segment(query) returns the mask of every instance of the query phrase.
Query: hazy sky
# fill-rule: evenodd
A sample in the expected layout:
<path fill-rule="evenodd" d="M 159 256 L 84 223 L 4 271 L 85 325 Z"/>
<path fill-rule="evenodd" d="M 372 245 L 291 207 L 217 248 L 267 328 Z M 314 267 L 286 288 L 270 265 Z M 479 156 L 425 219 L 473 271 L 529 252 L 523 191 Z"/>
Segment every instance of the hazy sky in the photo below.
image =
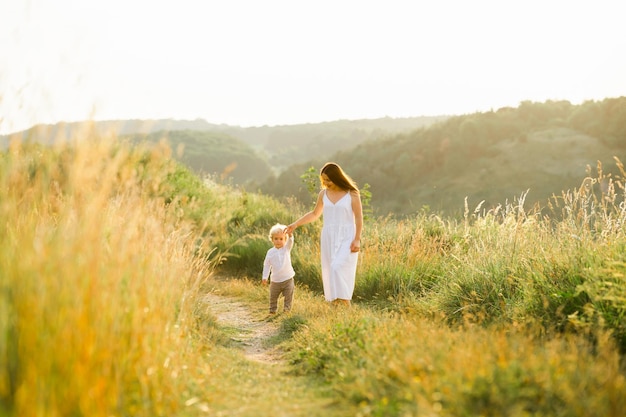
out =
<path fill-rule="evenodd" d="M 349 119 L 471 113 L 517 105 L 522 101 L 568 100 L 573 103 L 626 95 L 626 26 L 620 0 L 566 0 L 402 0 L 312 0 L 0 0 L 0 135 L 43 123 L 62 121 L 146 118 L 205 119 L 210 122 L 246 126 L 291 124 Z"/>

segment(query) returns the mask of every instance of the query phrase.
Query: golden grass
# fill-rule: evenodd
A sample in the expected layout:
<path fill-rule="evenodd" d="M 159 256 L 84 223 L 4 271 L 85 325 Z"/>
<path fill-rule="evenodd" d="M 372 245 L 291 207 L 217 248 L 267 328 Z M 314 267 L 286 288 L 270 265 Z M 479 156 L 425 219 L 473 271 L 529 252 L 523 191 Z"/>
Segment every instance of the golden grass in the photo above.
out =
<path fill-rule="evenodd" d="M 472 326 L 455 330 L 432 321 L 397 315 L 382 316 L 369 310 L 357 308 L 319 317 L 311 317 L 289 343 L 292 361 L 305 373 L 319 373 L 340 392 L 361 406 L 364 415 L 387 416 L 403 415 L 486 416 L 562 415 L 587 416 L 592 409 L 594 415 L 619 416 L 626 405 L 626 381 L 617 351 L 608 336 L 603 337 L 594 349 L 581 337 L 542 338 L 523 331 L 488 329 Z"/>
<path fill-rule="evenodd" d="M 226 281 L 213 279 L 212 272 L 221 255 L 207 256 L 216 240 L 227 250 L 244 238 L 266 233 L 267 226 L 290 216 L 276 203 L 250 194 L 215 191 L 212 202 L 192 211 L 194 224 L 186 222 L 184 211 L 197 202 L 185 195 L 163 198 L 173 167 L 167 146 L 133 149 L 100 138 L 47 148 L 13 143 L 0 160 L 0 362 L 0 414 L 20 416 L 113 415 L 153 416 L 204 415 L 238 406 L 237 395 L 253 392 L 259 403 L 245 402 L 246 412 L 253 413 L 255 404 L 264 405 L 262 384 L 290 379 L 249 364 L 220 345 L 222 336 L 201 295 L 209 289 L 240 297 L 263 311 L 268 296 L 258 277 Z M 590 415 L 618 416 L 626 407 L 624 366 L 609 330 L 623 331 L 624 209 L 606 193 L 595 199 L 579 190 L 554 199 L 553 212 L 562 211 L 559 221 L 527 213 L 515 205 L 486 212 L 478 208 L 458 223 L 432 216 L 400 221 L 387 220 L 366 225 L 356 291 L 357 301 L 352 308 L 334 308 L 325 303 L 318 288 L 311 293 L 303 287 L 318 281 L 318 224 L 302 230 L 297 242 L 297 274 L 308 273 L 307 282 L 299 278 L 293 314 L 278 316 L 292 368 L 313 381 L 319 377 L 352 402 L 363 416 L 423 415 L 458 416 Z M 244 247 L 237 261 L 258 274 L 268 242 Z M 549 322 L 562 318 L 577 333 L 558 332 Z M 359 302 L 380 296 L 383 300 L 375 309 Z M 577 313 L 559 313 L 568 300 Z M 585 292 L 590 300 L 581 306 L 578 290 Z M 279 396 L 266 396 L 275 410 Z"/>
<path fill-rule="evenodd" d="M 623 188 L 616 179 L 613 193 L 604 193 L 596 187 L 594 195 L 568 192 L 553 200 L 550 217 L 540 210 L 525 211 L 522 201 L 487 211 L 478 207 L 459 222 L 428 215 L 400 221 L 388 219 L 366 224 L 358 273 L 355 305 L 349 309 L 332 308 L 322 301 L 319 289 L 312 293 L 298 287 L 292 316 L 278 318 L 290 334 L 285 343 L 293 367 L 303 375 L 320 377 L 358 407 L 360 416 L 462 416 L 595 415 L 620 416 L 626 406 L 626 384 L 623 359 L 616 344 L 623 329 L 623 263 L 624 232 Z M 308 272 L 307 285 L 320 276 L 312 266 L 319 263 L 318 236 L 299 233 L 294 254 L 297 275 Z M 266 295 L 254 279 L 227 283 L 227 291 L 255 302 L 266 303 Z M 375 308 L 368 308 L 373 299 Z"/>
<path fill-rule="evenodd" d="M 436 319 L 419 317 L 412 314 L 386 313 L 355 303 L 352 308 L 334 307 L 325 302 L 319 294 L 297 286 L 292 314 L 276 317 L 288 337 L 283 339 L 282 345 L 297 375 L 317 376 L 355 406 L 354 415 L 371 416 L 499 416 L 558 415 L 587 416 L 591 414 L 615 417 L 620 416 L 626 406 L 626 377 L 619 353 L 609 332 L 598 332 L 594 341 L 585 335 L 547 334 L 543 327 L 518 324 L 507 327 L 485 326 L 468 323 L 454 328 Z M 251 278 L 210 281 L 214 291 L 244 299 L 257 306 L 267 304 L 267 290 Z"/>
<path fill-rule="evenodd" d="M 19 416 L 116 415 L 170 415 L 180 407 L 184 399 L 188 358 L 201 354 L 192 344 L 194 288 L 209 273 L 192 256 L 193 233 L 157 198 L 149 198 L 150 193 L 157 191 L 169 168 L 168 155 L 157 148 L 151 155 L 117 146 L 105 139 L 64 145 L 54 151 L 13 143 L 0 168 L 0 217 L 4 220 L 0 228 L 2 243 L 0 262 L 2 294 L 2 331 L 7 337 L 0 346 L 0 357 L 6 358 L 0 378 L 0 395 L 5 411 Z"/>

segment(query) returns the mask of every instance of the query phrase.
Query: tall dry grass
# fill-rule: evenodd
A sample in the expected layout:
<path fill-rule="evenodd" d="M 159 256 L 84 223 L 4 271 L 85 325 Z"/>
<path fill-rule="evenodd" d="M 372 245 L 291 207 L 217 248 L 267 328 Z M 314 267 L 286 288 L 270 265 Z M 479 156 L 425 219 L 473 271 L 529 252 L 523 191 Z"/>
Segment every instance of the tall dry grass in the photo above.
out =
<path fill-rule="evenodd" d="M 359 407 L 361 416 L 526 416 L 531 415 L 554 416 L 559 415 L 578 416 L 599 415 L 616 417 L 622 415 L 626 402 L 626 378 L 620 365 L 620 357 L 609 335 L 605 333 L 594 345 L 583 337 L 572 335 L 550 338 L 521 327 L 502 330 L 472 325 L 454 329 L 439 321 L 395 314 L 372 314 L 370 309 L 335 310 L 332 314 L 309 316 L 289 340 L 290 357 L 296 369 L 305 374 L 317 374 Z"/>
<path fill-rule="evenodd" d="M 120 415 L 168 416 L 176 413 L 189 395 L 189 380 L 206 378 L 209 368 L 189 369 L 187 362 L 198 363 L 201 352 L 194 340 L 197 288 L 210 271 L 210 265 L 193 256 L 197 248 L 193 228 L 182 220 L 174 204 L 167 205 L 159 195 L 167 177 L 174 169 L 165 146 L 151 150 L 131 149 L 104 138 L 95 138 L 60 144 L 53 149 L 13 142 L 6 153 L 0 156 L 0 333 L 0 401 L 2 414 L 19 416 Z"/>
<path fill-rule="evenodd" d="M 626 259 L 624 255 L 626 223 L 624 171 L 618 159 L 621 175 L 612 177 L 603 174 L 600 164 L 595 176 L 586 178 L 579 189 L 565 191 L 551 200 L 549 207 L 524 208 L 524 195 L 514 201 L 492 209 L 467 209 L 462 220 L 444 219 L 432 214 L 399 221 L 389 219 L 367 225 L 355 294 L 366 304 L 372 303 L 394 313 L 385 316 L 358 309 L 321 320 L 311 319 L 293 336 L 291 361 L 305 373 L 317 373 L 363 408 L 363 414 L 379 416 L 422 415 L 466 416 L 585 415 L 621 416 L 626 405 L 626 381 L 623 355 L 626 350 Z"/>
<path fill-rule="evenodd" d="M 622 350 L 626 352 L 626 285 L 624 281 L 626 233 L 625 173 L 620 161 L 616 159 L 621 175 L 605 175 L 600 164 L 593 176 L 590 171 L 579 188 L 555 195 L 545 207 L 524 207 L 525 194 L 490 210 L 479 206 L 472 210 L 466 206 L 464 219 L 445 218 L 432 214 L 421 214 L 402 220 L 384 219 L 366 224 L 355 293 L 358 300 L 376 303 L 387 309 L 410 310 L 426 316 L 445 317 L 449 323 L 473 322 L 511 324 L 530 321 L 558 331 L 573 330 L 584 332 L 605 329 L 611 330 Z"/>
<path fill-rule="evenodd" d="M 626 353 L 626 285 L 624 281 L 626 237 L 625 170 L 617 158 L 618 174 L 606 174 L 600 163 L 594 171 L 589 169 L 580 187 L 557 194 L 543 206 L 525 207 L 526 193 L 491 208 L 466 206 L 462 218 L 446 218 L 425 211 L 403 219 L 387 218 L 369 219 L 365 224 L 354 295 L 356 301 L 379 306 L 386 310 L 409 311 L 422 316 L 444 317 L 449 325 L 468 322 L 507 325 L 530 322 L 555 332 L 572 331 L 591 333 L 597 330 L 611 330 L 622 351 Z M 231 237 L 246 240 L 246 244 L 236 247 L 224 266 L 232 271 L 253 276 L 259 274 L 259 261 L 269 246 L 263 234 L 274 221 L 290 222 L 304 210 L 271 205 L 260 196 L 243 196 L 240 203 L 233 206 L 227 229 L 233 245 L 238 245 Z M 292 256 L 299 283 L 314 291 L 321 291 L 319 243 L 320 221 L 298 230 Z"/>

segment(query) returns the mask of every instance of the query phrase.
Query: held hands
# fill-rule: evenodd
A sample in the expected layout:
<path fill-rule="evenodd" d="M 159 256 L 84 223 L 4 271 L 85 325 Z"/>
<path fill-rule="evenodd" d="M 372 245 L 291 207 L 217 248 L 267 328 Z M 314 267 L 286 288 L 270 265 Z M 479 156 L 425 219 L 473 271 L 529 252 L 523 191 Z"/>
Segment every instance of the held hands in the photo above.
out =
<path fill-rule="evenodd" d="M 286 229 L 285 228 L 285 233 L 289 235 L 292 235 L 296 227 L 295 223 L 291 223 L 293 224 L 288 225 Z"/>

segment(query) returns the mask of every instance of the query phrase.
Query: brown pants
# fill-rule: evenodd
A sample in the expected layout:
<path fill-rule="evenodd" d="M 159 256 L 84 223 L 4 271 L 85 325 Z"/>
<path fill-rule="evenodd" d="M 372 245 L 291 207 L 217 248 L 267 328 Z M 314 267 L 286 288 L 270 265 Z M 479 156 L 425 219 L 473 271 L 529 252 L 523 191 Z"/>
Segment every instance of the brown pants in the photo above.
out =
<path fill-rule="evenodd" d="M 284 298 L 284 311 L 288 312 L 291 310 L 294 292 L 295 287 L 293 278 L 282 282 L 270 282 L 269 291 L 270 289 L 270 300 L 269 304 L 270 313 L 276 313 L 278 306 L 278 300 L 281 293 Z"/>

